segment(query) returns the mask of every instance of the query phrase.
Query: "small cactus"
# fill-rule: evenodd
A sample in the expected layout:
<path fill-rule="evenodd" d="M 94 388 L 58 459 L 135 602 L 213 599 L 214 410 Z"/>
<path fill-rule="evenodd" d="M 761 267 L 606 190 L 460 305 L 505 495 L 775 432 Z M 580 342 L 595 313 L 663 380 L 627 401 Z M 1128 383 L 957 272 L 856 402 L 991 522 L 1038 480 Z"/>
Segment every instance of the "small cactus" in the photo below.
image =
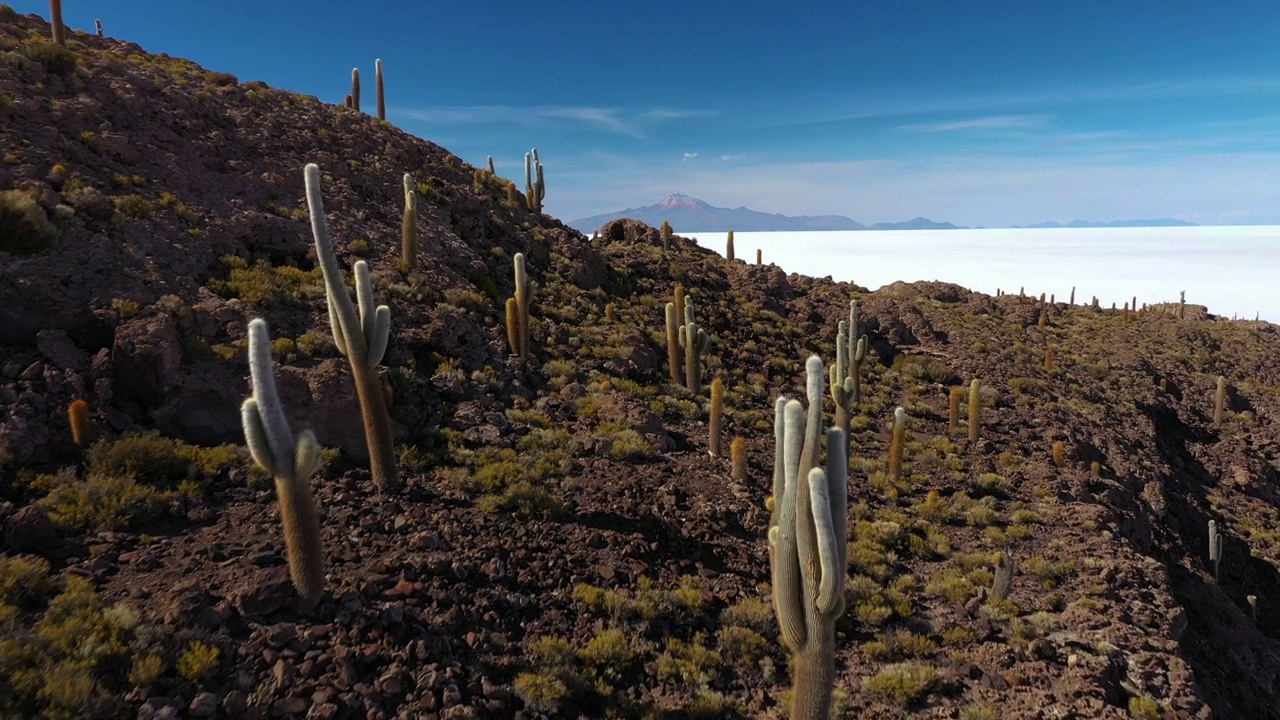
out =
<path fill-rule="evenodd" d="M 351 106 L 355 111 L 360 111 L 360 77 L 358 68 L 353 68 L 351 78 L 352 85 L 350 97 L 351 97 Z"/>
<path fill-rule="evenodd" d="M 1221 429 L 1222 425 L 1225 405 L 1226 393 L 1226 380 L 1224 376 L 1218 375 L 1215 394 L 1215 407 L 1213 421 L 1215 429 Z"/>
<path fill-rule="evenodd" d="M 681 358 L 679 348 L 679 330 L 680 326 L 677 320 L 676 306 L 673 301 L 665 304 L 665 318 L 667 342 L 669 373 L 672 383 L 681 383 Z"/>
<path fill-rule="evenodd" d="M 968 426 L 969 440 L 971 444 L 976 444 L 979 436 L 981 399 L 980 398 L 980 384 L 978 379 L 973 379 L 970 385 L 968 403 Z"/>
<path fill-rule="evenodd" d="M 890 445 L 889 472 L 890 481 L 896 481 L 901 480 L 906 428 L 906 410 L 900 406 L 895 409 Z"/>
<path fill-rule="evenodd" d="M 530 345 L 531 325 L 530 312 L 533 290 L 529 281 L 525 265 L 525 257 L 523 253 L 516 253 L 513 259 L 513 264 L 515 287 L 515 294 L 508 302 L 508 327 L 511 328 L 511 309 L 515 311 L 517 342 L 515 353 L 526 359 L 530 357 Z M 514 309 L 511 305 L 514 300 Z"/>
<path fill-rule="evenodd" d="M 718 376 L 711 382 L 710 389 L 709 434 L 708 450 L 711 457 L 722 457 L 721 442 L 723 419 L 724 389 L 722 380 Z"/>
<path fill-rule="evenodd" d="M 949 420 L 948 433 L 955 436 L 959 430 L 959 410 L 962 399 L 965 393 L 964 387 L 959 386 L 954 386 L 950 388 L 949 397 Z"/>
<path fill-rule="evenodd" d="M 1005 552 L 996 552 L 994 560 L 994 574 L 991 597 L 998 599 L 1003 599 L 1007 598 L 1012 586 L 1012 582 L 1016 569 L 1016 561 L 1012 555 Z"/>
<path fill-rule="evenodd" d="M 1061 467 L 1063 463 L 1065 447 L 1063 441 L 1058 440 L 1052 444 L 1051 455 L 1055 466 Z"/>
<path fill-rule="evenodd" d="M 378 58 L 375 62 L 376 107 L 377 119 L 385 121 L 386 115 L 383 72 L 382 61 Z"/>
<path fill-rule="evenodd" d="M 762 263 L 762 250 L 758 248 L 756 255 L 756 265 L 761 267 Z"/>
<path fill-rule="evenodd" d="M 670 246 L 672 238 L 672 228 L 668 220 L 664 219 L 664 220 L 660 229 L 660 237 L 664 251 L 670 250 Z"/>
<path fill-rule="evenodd" d="M 1222 555 L 1222 538 L 1217 527 L 1216 521 L 1210 520 L 1208 524 L 1209 556 L 1211 563 L 1213 576 L 1216 582 L 1219 577 L 1219 568 Z"/>
<path fill-rule="evenodd" d="M 406 272 L 412 271 L 416 267 L 417 245 L 417 201 L 411 174 L 405 173 L 402 179 L 405 203 L 402 219 L 402 255 L 401 262 Z"/>
<path fill-rule="evenodd" d="M 542 213 L 542 204 L 545 197 L 545 184 L 543 174 L 543 169 L 538 156 L 538 151 L 535 147 L 530 153 L 526 153 L 525 160 L 526 198 L 527 206 L 530 211 L 536 213 Z"/>
<path fill-rule="evenodd" d="M 734 244 L 734 233 L 731 228 L 728 232 L 726 248 L 726 256 L 727 260 L 732 261 L 735 259 Z"/>
<path fill-rule="evenodd" d="M 731 479 L 736 482 L 740 483 L 745 482 L 747 473 L 747 465 L 745 444 L 745 440 L 740 436 L 735 436 L 731 441 L 730 445 L 731 467 Z"/>
<path fill-rule="evenodd" d="M 53 41 L 60 46 L 65 46 L 65 28 L 62 16 L 62 5 L 61 0 L 50 0 L 50 19 Z"/>
<path fill-rule="evenodd" d="M 319 521 L 309 481 L 321 463 L 320 447 L 313 433 L 308 430 L 301 433 L 295 443 L 276 390 L 268 331 L 264 320 L 256 318 L 249 323 L 249 362 L 251 374 L 252 394 L 241 406 L 242 425 L 248 447 L 255 462 L 274 476 L 283 525 L 290 577 L 299 597 L 299 608 L 305 613 L 317 604 L 323 591 L 324 561 Z"/>
<path fill-rule="evenodd" d="M 487 158 L 487 165 L 488 169 L 491 174 L 496 176 L 496 171 L 493 156 L 489 155 Z"/>
<path fill-rule="evenodd" d="M 709 346 L 710 336 L 694 322 L 693 304 L 685 302 L 685 323 L 680 326 L 678 338 L 680 344 L 685 350 L 685 375 L 686 387 L 695 394 L 701 393 L 701 371 L 700 367 L 701 355 Z"/>
<path fill-rule="evenodd" d="M 88 413 L 88 403 L 82 398 L 77 398 L 68 405 L 68 419 L 73 442 L 78 446 L 82 447 L 87 443 L 90 431 Z"/>

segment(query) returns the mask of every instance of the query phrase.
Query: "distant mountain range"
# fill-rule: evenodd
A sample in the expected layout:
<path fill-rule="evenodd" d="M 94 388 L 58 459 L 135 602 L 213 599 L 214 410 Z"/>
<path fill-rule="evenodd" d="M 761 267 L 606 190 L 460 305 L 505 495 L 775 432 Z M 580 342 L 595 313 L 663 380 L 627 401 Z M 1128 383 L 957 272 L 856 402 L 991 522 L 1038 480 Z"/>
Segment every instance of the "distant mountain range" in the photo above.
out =
<path fill-rule="evenodd" d="M 967 229 L 948 222 L 938 222 L 922 217 L 902 222 L 865 225 L 843 215 L 792 216 L 759 212 L 745 207 L 731 208 L 716 207 L 696 198 L 677 193 L 668 196 L 656 204 L 573 220 L 568 225 L 589 234 L 611 220 L 628 217 L 658 228 L 666 219 L 676 231 L 725 231 L 732 229 L 742 232 L 828 231 L 841 230 L 910 230 Z M 1191 226 L 1195 223 L 1169 219 L 1102 222 L 1076 221 L 1067 224 L 1048 222 L 1027 226 L 1033 228 L 1144 227 Z"/>

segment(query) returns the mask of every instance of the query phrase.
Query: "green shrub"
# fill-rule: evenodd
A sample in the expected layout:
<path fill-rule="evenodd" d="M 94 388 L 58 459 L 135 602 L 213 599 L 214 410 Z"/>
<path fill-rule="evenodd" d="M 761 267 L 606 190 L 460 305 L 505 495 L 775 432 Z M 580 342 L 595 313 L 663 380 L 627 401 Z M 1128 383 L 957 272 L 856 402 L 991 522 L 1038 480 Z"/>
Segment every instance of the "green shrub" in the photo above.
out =
<path fill-rule="evenodd" d="M 899 663 L 887 666 L 874 675 L 864 680 L 863 689 L 874 698 L 905 707 L 915 704 L 925 698 L 935 685 L 938 678 L 935 668 L 930 665 L 915 663 Z"/>
<path fill-rule="evenodd" d="M 22 256 L 37 253 L 49 247 L 56 235 L 56 228 L 49 219 L 45 211 L 37 202 L 34 197 L 24 190 L 12 189 L 0 193 L 0 251 Z"/>
<path fill-rule="evenodd" d="M 196 640 L 191 643 L 180 655 L 177 662 L 177 670 L 182 677 L 195 682 L 202 680 L 218 667 L 222 651 L 218 647 Z"/>
<path fill-rule="evenodd" d="M 28 57 L 42 65 L 47 72 L 65 77 L 70 75 L 75 69 L 78 63 L 78 56 L 71 50 L 43 37 L 33 37 L 24 41 L 25 53 Z"/>

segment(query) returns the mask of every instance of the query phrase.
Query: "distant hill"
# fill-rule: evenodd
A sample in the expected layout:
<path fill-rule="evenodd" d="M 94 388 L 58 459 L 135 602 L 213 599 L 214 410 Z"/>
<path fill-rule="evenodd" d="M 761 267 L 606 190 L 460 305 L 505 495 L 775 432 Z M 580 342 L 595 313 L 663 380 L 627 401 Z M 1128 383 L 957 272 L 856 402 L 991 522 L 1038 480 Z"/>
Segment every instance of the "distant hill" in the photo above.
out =
<path fill-rule="evenodd" d="M 1034 229 L 1049 228 L 1118 228 L 1141 227 L 1187 227 L 1196 226 L 1196 223 L 1181 220 L 1166 218 L 1156 219 L 1118 220 L 1107 222 L 1076 220 L 1065 224 L 1052 221 L 1043 222 L 1025 227 Z"/>
<path fill-rule="evenodd" d="M 659 228 L 664 220 L 668 220 L 676 231 L 712 231 L 732 229 L 745 232 L 756 231 L 863 230 L 865 226 L 847 217 L 838 215 L 804 216 L 790 216 L 760 212 L 741 207 L 731 209 L 716 207 L 696 198 L 677 193 L 669 196 L 654 205 L 628 209 L 571 221 L 569 226 L 589 234 L 610 220 L 628 217 Z"/>
<path fill-rule="evenodd" d="M 955 229 L 967 229 L 948 222 L 938 222 L 922 217 L 916 217 L 914 219 L 902 222 L 892 223 L 877 223 L 872 225 L 866 229 L 875 230 L 932 230 Z"/>

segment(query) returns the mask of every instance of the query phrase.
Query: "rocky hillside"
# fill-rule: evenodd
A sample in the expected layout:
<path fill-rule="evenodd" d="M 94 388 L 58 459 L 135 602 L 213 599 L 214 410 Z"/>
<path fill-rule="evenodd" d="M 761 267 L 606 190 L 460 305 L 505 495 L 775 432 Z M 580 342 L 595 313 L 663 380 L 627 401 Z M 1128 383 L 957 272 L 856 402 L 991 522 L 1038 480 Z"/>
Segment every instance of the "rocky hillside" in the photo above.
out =
<path fill-rule="evenodd" d="M 507 198 L 505 183 L 376 118 L 111 40 L 70 32 L 66 49 L 50 44 L 44 21 L 0 7 L 0 510 L 0 715 L 19 717 L 603 718 L 782 717 L 790 674 L 769 603 L 766 499 L 773 467 L 773 399 L 801 394 L 806 354 L 832 359 L 837 325 L 857 298 L 869 348 L 852 429 L 847 610 L 838 623 L 836 714 L 849 718 L 1280 718 L 1278 490 L 1280 335 L 1269 323 L 1229 322 L 1191 306 L 1123 312 L 1010 295 L 994 298 L 942 283 L 863 288 L 730 261 L 679 238 L 665 251 L 656 229 L 627 221 L 609 224 L 594 241 Z M 269 321 L 280 393 L 294 428 L 312 427 L 326 451 L 314 483 L 328 574 L 318 607 L 295 610 L 274 487 L 243 450 L 238 406 L 249 393 L 245 326 L 255 316 Z M 316 162 L 341 265 L 368 260 L 376 299 L 391 306 L 391 340 L 381 368 L 404 489 L 379 495 L 372 482 L 349 367 L 333 343 L 303 195 L 303 165 Z M 708 397 L 670 380 L 662 311 L 681 283 L 711 339 L 702 373 L 726 385 L 724 438 L 744 438 L 746 477 L 733 480 L 729 458 L 708 455 Z M 511 357 L 503 317 L 517 251 L 534 281 L 532 358 Z M 403 172 L 418 191 L 419 265 L 399 264 Z M 978 442 L 949 421 L 950 388 L 981 382 Z M 889 473 L 889 423 L 898 405 L 908 413 L 901 475 Z M 997 552 L 1017 562 L 1007 598 L 991 597 Z M 1208 521 L 1223 533 L 1221 563 L 1209 562 Z M 74 438 L 67 408 L 80 399 L 88 412 Z M 1225 377 L 1221 422 L 1214 421 L 1217 378 Z"/>

